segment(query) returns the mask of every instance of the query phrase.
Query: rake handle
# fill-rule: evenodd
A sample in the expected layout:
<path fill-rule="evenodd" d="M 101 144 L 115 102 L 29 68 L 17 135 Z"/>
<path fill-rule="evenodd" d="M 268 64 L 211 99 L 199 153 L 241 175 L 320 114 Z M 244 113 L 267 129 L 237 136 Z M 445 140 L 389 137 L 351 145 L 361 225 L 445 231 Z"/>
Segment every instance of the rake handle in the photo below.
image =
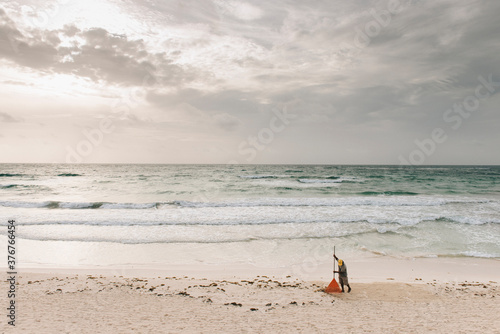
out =
<path fill-rule="evenodd" d="M 333 265 L 334 263 L 333 270 L 333 278 L 335 278 L 335 261 L 336 263 L 335 258 L 335 245 L 334 248 L 334 258 Z"/>

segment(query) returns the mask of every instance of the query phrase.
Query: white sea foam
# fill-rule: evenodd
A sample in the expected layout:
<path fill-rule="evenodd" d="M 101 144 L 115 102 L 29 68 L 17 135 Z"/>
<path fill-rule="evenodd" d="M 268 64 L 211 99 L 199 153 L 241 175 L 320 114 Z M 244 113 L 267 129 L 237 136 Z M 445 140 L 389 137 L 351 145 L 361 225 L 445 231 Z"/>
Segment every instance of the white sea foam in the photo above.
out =
<path fill-rule="evenodd" d="M 272 179 L 277 178 L 280 176 L 270 175 L 241 175 L 240 178 L 253 179 Z"/>
<path fill-rule="evenodd" d="M 158 203 L 105 203 L 100 206 L 101 209 L 148 209 L 155 208 L 161 204 Z"/>
<path fill-rule="evenodd" d="M 459 254 L 470 257 L 485 258 L 496 258 L 500 257 L 500 253 L 492 254 L 494 253 L 489 253 L 478 251 L 466 251 Z"/>
<path fill-rule="evenodd" d="M 365 181 L 356 177 L 349 177 L 345 176 L 343 177 L 339 177 L 331 178 L 333 177 L 327 178 L 300 178 L 299 177 L 298 182 L 305 183 L 334 183 L 353 182 L 357 182 L 361 183 Z"/>
<path fill-rule="evenodd" d="M 70 209 L 83 209 L 95 207 L 99 207 L 100 205 L 101 204 L 86 202 L 61 202 L 57 204 L 59 208 Z"/>
<path fill-rule="evenodd" d="M 116 203 L 94 202 L 67 202 L 49 201 L 37 202 L 15 201 L 0 201 L 0 206 L 19 208 L 46 208 L 77 209 L 144 209 L 167 208 L 170 206 L 174 206 L 195 208 L 218 207 L 259 207 L 263 206 L 274 207 L 288 207 L 315 206 L 319 207 L 364 206 L 440 206 L 451 204 L 472 204 L 489 203 L 498 207 L 500 204 L 496 201 L 486 199 L 451 197 L 419 196 L 375 196 L 371 197 L 365 196 L 355 196 L 351 197 L 311 198 L 271 198 L 249 199 L 240 199 L 236 201 L 226 200 L 222 200 L 215 202 L 200 202 L 180 200 L 179 201 L 144 203 Z"/>
<path fill-rule="evenodd" d="M 304 183 L 341 183 L 344 181 L 341 179 L 298 179 L 299 182 Z"/>
<path fill-rule="evenodd" d="M 86 225 L 74 226 L 46 225 L 32 226 L 28 229 L 20 229 L 17 237 L 38 240 L 57 240 L 99 242 L 142 243 L 212 243 L 245 242 L 256 240 L 285 240 L 315 238 L 343 238 L 355 235 L 361 235 L 365 233 L 376 233 L 376 229 L 368 224 L 348 224 L 316 223 L 296 225 L 292 230 L 287 225 L 281 224 L 263 226 L 247 225 L 215 226 L 132 226 L 90 226 Z"/>
<path fill-rule="evenodd" d="M 0 206 L 18 208 L 40 208 L 47 207 L 51 202 L 46 201 L 44 202 L 35 202 L 15 201 L 0 201 Z"/>

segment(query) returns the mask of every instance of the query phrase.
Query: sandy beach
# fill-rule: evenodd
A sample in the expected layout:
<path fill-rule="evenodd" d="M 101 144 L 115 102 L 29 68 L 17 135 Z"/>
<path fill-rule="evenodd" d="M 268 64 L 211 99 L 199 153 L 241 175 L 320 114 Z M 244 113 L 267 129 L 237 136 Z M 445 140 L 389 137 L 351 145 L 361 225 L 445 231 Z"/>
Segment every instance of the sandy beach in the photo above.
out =
<path fill-rule="evenodd" d="M 175 333 L 242 332 L 255 333 L 270 332 L 287 333 L 291 332 L 410 333 L 442 332 L 461 333 L 470 332 L 493 333 L 500 331 L 500 321 L 498 314 L 500 295 L 498 260 L 476 261 L 476 272 L 484 274 L 481 280 L 466 280 L 466 272 L 458 275 L 459 280 L 447 280 L 444 272 L 430 271 L 412 280 L 400 280 L 402 268 L 416 265 L 432 263 L 437 267 L 451 268 L 451 260 L 430 259 L 426 261 L 392 261 L 395 277 L 372 277 L 369 271 L 353 274 L 351 278 L 352 293 L 330 295 L 323 292 L 330 279 L 311 280 L 289 275 L 255 275 L 257 268 L 232 272 L 230 268 L 216 268 L 203 274 L 204 268 L 182 269 L 188 275 L 171 275 L 182 271 L 178 268 L 173 270 L 158 269 L 36 268 L 21 270 L 18 280 L 17 317 L 15 329 L 3 323 L 3 331 L 30 333 L 83 333 L 87 332 L 154 333 Z M 8 302 L 2 294 L 2 305 Z M 244 273 L 238 276 L 232 276 L 235 272 Z M 273 271 L 260 269 L 268 274 Z"/>
<path fill-rule="evenodd" d="M 0 2 L 0 239 L 0 333 L 182 333 L 343 333 L 500 334 L 500 67 L 500 1 L 342 0 L 324 1 L 148 0 L 50 1 L 5 0 Z M 325 290 L 338 275 L 349 282 L 346 293 L 329 294 Z"/>

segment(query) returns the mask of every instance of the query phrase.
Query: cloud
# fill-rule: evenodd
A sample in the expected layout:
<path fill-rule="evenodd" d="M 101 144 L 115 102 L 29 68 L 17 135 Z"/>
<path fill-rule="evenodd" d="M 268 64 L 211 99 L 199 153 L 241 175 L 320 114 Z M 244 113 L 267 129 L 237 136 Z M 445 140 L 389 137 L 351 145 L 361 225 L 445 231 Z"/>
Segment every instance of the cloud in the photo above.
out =
<path fill-rule="evenodd" d="M 21 38 L 22 34 L 17 29 L 14 21 L 9 18 L 4 10 L 0 7 L 0 55 L 3 55 L 4 57 L 13 58 L 18 52 L 18 46 L 17 39 Z"/>
<path fill-rule="evenodd" d="M 216 114 L 212 117 L 215 124 L 221 128 L 230 131 L 236 130 L 241 124 L 241 121 L 237 118 L 227 113 L 219 113 L 221 114 Z"/>
<path fill-rule="evenodd" d="M 35 86 L 31 83 L 23 82 L 24 81 L 12 80 L 6 80 L 2 81 L 2 83 L 10 85 L 23 86 Z"/>
<path fill-rule="evenodd" d="M 257 20 L 263 16 L 263 11 L 258 7 L 252 4 L 240 1 L 224 0 L 215 0 L 214 2 L 217 8 L 222 15 L 229 14 L 240 20 L 248 21 Z"/>
<path fill-rule="evenodd" d="M 22 122 L 22 119 L 17 118 L 12 116 L 9 114 L 4 112 L 0 112 L 0 122 L 7 123 L 13 123 Z"/>
<path fill-rule="evenodd" d="M 81 30 L 74 26 L 68 25 L 58 30 L 32 30 L 23 34 L 17 29 L 15 24 L 4 11 L 0 9 L 0 38 L 3 42 L 0 49 L 0 57 L 7 59 L 21 66 L 25 66 L 44 73 L 65 73 L 88 78 L 96 82 L 101 81 L 125 86 L 172 85 L 178 85 L 186 80 L 190 80 L 190 76 L 179 66 L 172 63 L 165 53 L 159 53 L 149 52 L 142 40 L 130 40 L 124 35 L 115 35 L 101 28 Z"/>

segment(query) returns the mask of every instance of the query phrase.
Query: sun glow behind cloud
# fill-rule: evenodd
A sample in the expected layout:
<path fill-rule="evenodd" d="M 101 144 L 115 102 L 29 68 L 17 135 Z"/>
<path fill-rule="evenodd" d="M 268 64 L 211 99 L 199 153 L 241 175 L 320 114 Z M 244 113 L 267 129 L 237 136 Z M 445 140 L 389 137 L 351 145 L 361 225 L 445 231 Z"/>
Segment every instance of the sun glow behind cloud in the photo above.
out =
<path fill-rule="evenodd" d="M 102 28 L 117 34 L 126 34 L 130 36 L 134 35 L 139 37 L 146 33 L 149 28 L 146 22 L 137 19 L 132 12 L 126 12 L 127 8 L 117 1 L 110 1 L 88 0 L 84 1 L 68 0 L 56 0 L 54 1 L 34 2 L 23 4 L 19 7 L 16 1 L 9 1 L 5 6 L 9 9 L 8 13 L 18 16 L 16 21 L 21 27 L 34 29 L 41 28 L 52 30 L 60 29 L 69 24 L 76 25 L 81 29 Z"/>

